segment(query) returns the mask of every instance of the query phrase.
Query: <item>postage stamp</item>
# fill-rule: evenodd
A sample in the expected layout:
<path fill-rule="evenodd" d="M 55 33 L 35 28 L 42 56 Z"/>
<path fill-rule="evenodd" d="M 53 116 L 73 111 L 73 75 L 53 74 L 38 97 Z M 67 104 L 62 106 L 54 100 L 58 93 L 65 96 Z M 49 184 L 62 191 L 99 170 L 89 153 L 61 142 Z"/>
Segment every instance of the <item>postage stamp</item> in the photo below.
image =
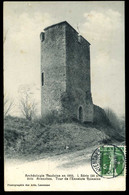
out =
<path fill-rule="evenodd" d="M 102 177 L 107 178 L 111 178 L 119 176 L 124 176 L 125 159 L 124 150 L 125 149 L 124 146 L 118 147 L 114 145 L 103 145 L 105 146 L 101 146 L 94 151 L 91 158 L 91 165 L 93 169 L 96 173 L 97 174 Z"/>

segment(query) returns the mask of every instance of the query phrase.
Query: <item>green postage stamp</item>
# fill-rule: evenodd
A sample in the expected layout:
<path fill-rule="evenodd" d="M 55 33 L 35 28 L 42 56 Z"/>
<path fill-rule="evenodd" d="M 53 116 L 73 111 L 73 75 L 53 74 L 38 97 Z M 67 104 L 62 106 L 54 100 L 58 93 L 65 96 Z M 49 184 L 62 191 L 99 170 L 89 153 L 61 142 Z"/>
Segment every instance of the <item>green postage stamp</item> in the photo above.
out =
<path fill-rule="evenodd" d="M 111 178 L 119 176 L 123 176 L 124 174 L 125 161 L 125 157 L 124 152 L 125 154 L 125 150 L 124 146 L 119 147 L 112 145 L 107 145 L 105 146 L 101 146 L 95 150 L 92 156 L 91 160 L 91 164 L 93 169 L 99 176 L 107 178 Z"/>

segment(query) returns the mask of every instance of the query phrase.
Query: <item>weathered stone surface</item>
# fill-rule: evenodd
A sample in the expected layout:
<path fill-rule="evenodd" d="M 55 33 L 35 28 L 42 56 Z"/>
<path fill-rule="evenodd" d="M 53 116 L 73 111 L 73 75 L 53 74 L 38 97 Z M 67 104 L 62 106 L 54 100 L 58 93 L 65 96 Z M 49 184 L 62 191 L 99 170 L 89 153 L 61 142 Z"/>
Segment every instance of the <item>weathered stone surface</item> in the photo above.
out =
<path fill-rule="evenodd" d="M 104 110 L 105 109 L 103 109 L 100 107 L 96 105 L 93 106 L 94 111 L 93 120 L 94 124 L 103 125 L 111 126 L 109 119 L 108 119 Z"/>
<path fill-rule="evenodd" d="M 71 117 L 80 119 L 82 121 L 93 121 L 93 104 L 91 95 L 90 72 L 90 43 L 81 36 L 79 36 L 75 29 L 73 29 L 67 22 L 63 22 L 58 24 L 47 27 L 44 34 L 42 32 L 41 36 L 41 73 L 44 72 L 44 83 L 43 87 L 41 81 L 41 110 L 42 116 L 47 114 L 56 109 L 59 113 L 62 112 Z"/>

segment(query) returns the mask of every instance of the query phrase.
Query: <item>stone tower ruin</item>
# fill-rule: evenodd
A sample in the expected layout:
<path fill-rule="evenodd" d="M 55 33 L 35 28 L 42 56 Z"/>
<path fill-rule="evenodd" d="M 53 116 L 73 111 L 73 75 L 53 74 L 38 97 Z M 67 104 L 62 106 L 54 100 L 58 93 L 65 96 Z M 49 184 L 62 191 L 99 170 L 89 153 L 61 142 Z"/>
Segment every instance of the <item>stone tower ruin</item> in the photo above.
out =
<path fill-rule="evenodd" d="M 44 32 L 41 32 L 40 36 L 41 44 L 41 115 L 44 116 L 53 112 L 58 113 L 62 113 L 66 116 L 77 119 L 83 122 L 85 121 L 89 122 L 93 122 L 93 105 L 91 93 L 90 68 L 90 43 L 85 39 L 81 36 L 78 33 L 71 25 L 65 21 L 60 23 L 52 25 L 44 29 Z"/>

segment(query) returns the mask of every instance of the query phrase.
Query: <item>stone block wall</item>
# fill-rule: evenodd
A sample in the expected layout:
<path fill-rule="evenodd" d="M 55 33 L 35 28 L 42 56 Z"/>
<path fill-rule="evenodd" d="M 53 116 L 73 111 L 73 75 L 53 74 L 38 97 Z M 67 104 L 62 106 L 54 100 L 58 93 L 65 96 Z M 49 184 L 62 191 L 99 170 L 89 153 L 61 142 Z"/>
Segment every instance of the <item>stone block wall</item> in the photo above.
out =
<path fill-rule="evenodd" d="M 77 118 L 82 121 L 88 121 L 93 122 L 93 106 L 91 94 L 90 71 L 90 44 L 82 36 L 78 36 L 78 34 L 75 29 L 73 29 L 67 22 L 63 22 L 56 25 L 54 25 L 45 29 L 45 33 L 41 33 L 40 37 L 41 39 L 41 76 L 44 72 L 44 83 L 43 87 L 41 81 L 41 112 L 42 116 L 47 114 L 54 110 L 65 113 L 65 115 L 73 118 Z"/>
<path fill-rule="evenodd" d="M 66 91 L 69 97 L 70 95 L 72 100 L 73 101 L 69 102 L 69 110 L 73 116 L 73 117 L 77 117 L 79 120 L 79 110 L 80 106 L 82 110 L 82 121 L 93 121 L 93 106 L 91 94 L 90 72 L 90 44 L 83 37 L 78 35 L 78 34 L 71 26 L 67 25 L 66 28 L 66 76 L 67 74 L 66 81 Z"/>
<path fill-rule="evenodd" d="M 52 28 L 46 29 L 44 34 L 44 38 L 41 42 L 41 76 L 42 78 L 42 73 L 44 73 L 44 83 L 43 87 L 41 82 L 41 112 L 42 116 L 47 114 L 54 110 L 60 110 L 61 106 L 61 102 L 60 99 L 61 95 L 65 90 L 66 92 L 66 65 L 65 61 L 66 57 L 66 51 L 65 53 L 66 48 L 65 43 L 65 26 L 61 25 L 57 25 Z"/>

